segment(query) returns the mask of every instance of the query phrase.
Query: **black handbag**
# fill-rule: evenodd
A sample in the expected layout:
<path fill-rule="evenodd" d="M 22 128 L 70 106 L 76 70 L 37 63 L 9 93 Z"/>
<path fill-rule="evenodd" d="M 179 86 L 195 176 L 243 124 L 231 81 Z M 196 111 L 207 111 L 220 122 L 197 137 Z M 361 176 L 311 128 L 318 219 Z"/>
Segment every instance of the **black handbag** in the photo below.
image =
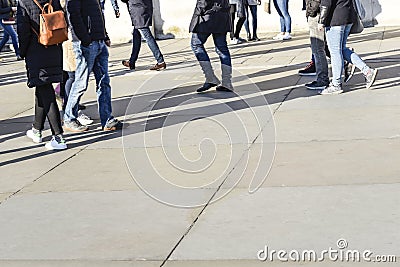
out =
<path fill-rule="evenodd" d="M 361 33 L 364 29 L 364 27 L 361 20 L 359 13 L 357 9 L 357 7 L 354 1 L 354 0 L 353 1 L 353 7 L 356 12 L 356 19 L 351 28 L 350 33 L 350 34 L 354 34 Z"/>

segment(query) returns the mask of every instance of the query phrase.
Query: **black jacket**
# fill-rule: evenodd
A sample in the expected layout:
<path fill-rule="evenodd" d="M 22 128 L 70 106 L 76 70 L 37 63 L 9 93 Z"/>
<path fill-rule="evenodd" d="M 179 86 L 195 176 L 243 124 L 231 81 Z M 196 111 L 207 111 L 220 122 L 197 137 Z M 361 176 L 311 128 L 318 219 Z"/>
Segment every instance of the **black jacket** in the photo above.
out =
<path fill-rule="evenodd" d="M 131 18 L 132 24 L 135 28 L 143 28 L 147 27 L 152 26 L 152 22 L 153 8 L 152 0 L 129 0 L 127 3 L 129 13 Z"/>
<path fill-rule="evenodd" d="M 197 2 L 192 19 L 190 24 L 189 31 L 195 33 L 228 33 L 231 29 L 230 6 L 228 0 L 197 0 Z"/>
<path fill-rule="evenodd" d="M 106 40 L 107 36 L 105 28 L 104 16 L 101 10 L 100 4 L 98 0 L 68 0 L 67 5 L 67 11 L 73 38 L 74 42 L 80 40 L 83 46 L 87 46 L 93 41 Z"/>
<path fill-rule="evenodd" d="M 0 19 L 5 19 L 10 17 L 11 13 L 11 7 L 9 1 L 10 0 L 0 0 Z"/>
<path fill-rule="evenodd" d="M 357 14 L 354 8 L 353 4 L 353 0 L 321 0 L 321 14 L 319 23 L 325 26 L 340 26 L 350 24 L 355 22 L 357 18 Z"/>
<path fill-rule="evenodd" d="M 62 50 L 61 45 L 54 45 L 46 47 L 39 43 L 37 35 L 33 32 L 32 27 L 37 32 L 39 32 L 39 15 L 41 11 L 37 5 L 31 0 L 19 0 L 17 12 L 17 30 L 18 34 L 20 55 L 25 58 L 28 80 L 28 86 L 33 87 L 51 83 L 62 82 Z M 52 5 L 54 10 L 62 10 L 59 0 L 52 0 Z M 47 0 L 37 0 L 43 6 L 49 1 Z"/>
<path fill-rule="evenodd" d="M 316 17 L 320 12 L 320 6 L 321 0 L 306 0 L 306 17 Z"/>

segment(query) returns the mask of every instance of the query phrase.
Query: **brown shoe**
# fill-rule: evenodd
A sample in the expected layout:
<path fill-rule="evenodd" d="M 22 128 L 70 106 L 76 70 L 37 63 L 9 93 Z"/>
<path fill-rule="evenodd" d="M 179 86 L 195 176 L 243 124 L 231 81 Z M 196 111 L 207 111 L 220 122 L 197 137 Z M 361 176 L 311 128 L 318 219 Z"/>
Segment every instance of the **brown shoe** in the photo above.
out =
<path fill-rule="evenodd" d="M 150 68 L 150 70 L 154 70 L 158 71 L 166 69 L 166 63 L 164 62 L 162 63 L 157 63 L 154 67 Z"/>
<path fill-rule="evenodd" d="M 129 68 L 130 70 L 134 70 L 135 68 L 135 64 L 131 64 L 129 60 L 122 60 L 122 65 Z"/>

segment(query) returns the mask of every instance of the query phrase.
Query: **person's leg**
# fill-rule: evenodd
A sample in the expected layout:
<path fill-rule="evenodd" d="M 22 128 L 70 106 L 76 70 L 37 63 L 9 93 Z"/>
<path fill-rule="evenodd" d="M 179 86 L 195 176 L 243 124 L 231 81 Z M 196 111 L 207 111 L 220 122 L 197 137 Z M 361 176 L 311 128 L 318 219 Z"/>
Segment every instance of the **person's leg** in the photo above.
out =
<path fill-rule="evenodd" d="M 331 27 L 326 27 L 326 34 L 328 46 L 331 54 L 332 76 L 332 84 L 335 86 L 341 86 L 342 82 L 341 77 L 343 69 L 344 64 L 343 55 L 343 49 L 342 44 L 343 46 L 344 32 L 345 26 L 333 26 Z"/>
<path fill-rule="evenodd" d="M 1 22 L 0 21 L 0 25 L 2 25 L 4 30 L 3 33 L 3 37 L 0 43 L 0 53 L 3 48 L 4 48 L 5 44 L 9 41 L 10 36 Z"/>
<path fill-rule="evenodd" d="M 148 46 L 152 52 L 154 57 L 157 61 L 158 64 L 164 63 L 164 58 L 155 39 L 150 30 L 149 27 L 145 27 L 147 28 L 141 28 L 137 30 L 139 30 L 141 35 L 145 40 Z"/>
<path fill-rule="evenodd" d="M 203 86 L 199 92 L 207 90 L 214 86 L 218 85 L 220 82 L 216 76 L 214 72 L 208 55 L 204 46 L 204 44 L 207 40 L 210 35 L 209 33 L 193 33 L 191 40 L 191 47 L 201 67 L 204 74 L 206 80 Z"/>
<path fill-rule="evenodd" d="M 75 73 L 75 79 L 73 83 L 68 97 L 68 101 L 65 110 L 64 117 L 64 121 L 67 122 L 76 120 L 78 116 L 78 104 L 82 96 L 87 89 L 89 78 L 90 72 L 92 71 L 97 51 L 95 51 L 95 47 L 92 45 L 96 42 L 92 42 L 89 47 L 82 46 L 80 42 L 73 42 L 73 50 L 75 54 L 77 67 Z"/>
<path fill-rule="evenodd" d="M 289 8 L 288 1 L 290 0 L 279 0 L 278 3 L 280 6 L 280 10 L 281 10 L 284 22 L 284 24 L 285 32 L 290 33 L 291 33 L 291 18 L 289 12 Z"/>
<path fill-rule="evenodd" d="M 215 46 L 216 51 L 220 58 L 221 63 L 222 77 L 222 87 L 232 90 L 233 88 L 231 80 L 232 80 L 232 66 L 230 53 L 227 45 L 226 38 L 226 34 L 212 34 Z"/>
<path fill-rule="evenodd" d="M 44 129 L 44 125 L 46 117 L 45 103 L 44 102 L 43 98 L 42 87 L 38 85 L 35 89 L 35 107 L 34 111 L 35 115 L 34 119 L 33 128 L 37 130 L 41 131 Z"/>
<path fill-rule="evenodd" d="M 235 28 L 234 30 L 235 23 L 234 23 L 235 21 L 236 5 L 237 4 L 230 4 L 231 23 L 230 39 L 232 40 L 234 37 Z"/>
<path fill-rule="evenodd" d="M 285 21 L 281 8 L 281 4 L 283 0 L 273 0 L 274 5 L 276 10 L 280 17 L 280 27 L 281 27 L 280 29 L 281 33 L 284 33 L 286 29 L 285 28 Z"/>
<path fill-rule="evenodd" d="M 317 84 L 324 85 L 329 85 L 328 69 L 328 65 L 325 52 L 325 35 L 324 31 L 319 31 L 318 26 L 319 16 L 316 17 L 308 17 L 308 21 L 310 32 L 310 37 L 311 47 L 316 69 L 317 81 L 316 79 Z"/>
<path fill-rule="evenodd" d="M 251 5 L 250 8 L 251 13 L 252 17 L 253 33 L 253 39 L 257 39 L 258 38 L 257 33 L 257 22 L 258 24 L 257 19 L 258 21 L 257 14 L 257 6 L 255 5 Z"/>
<path fill-rule="evenodd" d="M 236 26 L 234 37 L 238 39 L 239 39 L 240 33 L 241 30 L 244 23 L 246 19 L 246 17 L 242 17 L 238 19 Z"/>
<path fill-rule="evenodd" d="M 12 26 L 13 25 L 8 25 L 9 27 L 8 33 L 12 39 L 12 43 L 15 51 L 16 56 L 19 57 L 20 55 L 18 45 L 18 39 L 17 34 Z"/>
<path fill-rule="evenodd" d="M 108 70 L 108 63 L 109 55 L 108 50 L 104 42 L 103 41 L 99 42 L 96 42 L 98 54 L 97 54 L 93 68 L 93 71 L 95 75 L 96 81 L 96 88 L 98 104 L 98 108 L 101 124 L 104 128 L 108 120 L 113 118 L 112 115 L 111 94 L 111 90 L 110 81 Z"/>
<path fill-rule="evenodd" d="M 139 31 L 137 30 L 139 29 L 134 28 L 133 32 L 132 49 L 131 55 L 129 61 L 130 62 L 130 66 L 134 68 L 135 66 L 135 64 L 138 58 L 141 46 L 141 36 Z"/>
<path fill-rule="evenodd" d="M 342 44 L 343 50 L 343 56 L 345 60 L 351 63 L 361 70 L 361 71 L 364 75 L 367 74 L 370 69 L 367 65 L 355 52 L 350 49 L 346 47 L 347 41 L 347 39 L 349 35 L 351 27 L 351 23 L 350 25 L 347 25 L 344 32 L 344 36 Z"/>
<path fill-rule="evenodd" d="M 249 8 L 250 8 L 252 7 L 247 4 L 245 4 L 245 7 L 246 19 L 244 23 L 245 30 L 246 30 L 249 41 L 251 38 L 251 36 L 249 24 L 249 17 L 250 19 L 249 12 Z M 254 20 L 254 17 L 251 18 Z"/>
<path fill-rule="evenodd" d="M 72 86 L 75 80 L 75 72 L 73 71 L 68 71 L 67 74 L 67 78 L 65 82 L 64 89 L 64 109 L 65 111 L 65 107 L 68 101 L 68 98 L 70 94 Z M 78 104 L 79 106 L 79 103 Z"/>

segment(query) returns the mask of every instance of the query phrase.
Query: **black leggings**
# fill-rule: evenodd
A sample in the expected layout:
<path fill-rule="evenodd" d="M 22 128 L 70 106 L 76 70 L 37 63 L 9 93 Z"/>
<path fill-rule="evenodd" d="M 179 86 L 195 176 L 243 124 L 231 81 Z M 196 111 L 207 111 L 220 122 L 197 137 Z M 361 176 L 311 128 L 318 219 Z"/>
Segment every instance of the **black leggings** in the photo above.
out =
<path fill-rule="evenodd" d="M 63 134 L 63 130 L 61 124 L 60 114 L 58 106 L 56 101 L 55 94 L 52 84 L 44 84 L 46 85 L 37 86 L 35 90 L 35 119 L 33 125 L 34 128 L 38 130 L 43 130 L 46 117 L 47 116 L 51 129 L 53 135 Z"/>
<path fill-rule="evenodd" d="M 237 38 L 239 38 L 240 32 L 243 25 L 246 20 L 246 17 L 244 17 L 238 18 L 238 20 L 236 26 L 236 30 L 234 25 L 235 19 L 235 14 L 237 11 L 237 6 L 236 4 L 232 4 L 230 5 L 231 21 L 231 26 L 230 39 Z"/>

